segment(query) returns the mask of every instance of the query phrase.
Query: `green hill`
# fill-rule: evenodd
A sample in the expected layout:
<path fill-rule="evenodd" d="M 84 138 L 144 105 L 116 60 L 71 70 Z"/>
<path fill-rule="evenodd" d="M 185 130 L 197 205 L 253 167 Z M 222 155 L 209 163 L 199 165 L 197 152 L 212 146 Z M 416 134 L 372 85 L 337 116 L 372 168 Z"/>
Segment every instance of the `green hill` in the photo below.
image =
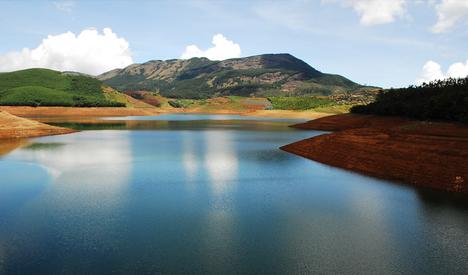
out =
<path fill-rule="evenodd" d="M 337 75 L 323 73 L 315 69 L 303 61 L 289 54 L 267 54 L 242 58 L 230 59 L 222 61 L 212 61 L 206 58 L 194 58 L 186 60 L 180 60 L 176 59 L 163 61 L 159 60 L 150 61 L 142 64 L 134 64 L 122 69 L 116 69 L 98 76 L 98 78 L 108 85 L 122 91 L 148 91 L 157 92 L 166 97 L 177 98 L 189 98 L 196 99 L 223 96 L 260 96 L 264 97 L 279 96 L 327 96 L 358 91 L 370 88 L 353 82 L 347 78 Z"/>
<path fill-rule="evenodd" d="M 19 71 L 4 73 L 0 73 L 0 105 L 19 106 L 62 106 L 85 107 L 118 107 L 125 106 L 125 104 L 113 101 L 107 99 L 105 94 L 102 89 L 102 82 L 92 77 L 76 73 L 66 73 L 45 69 L 28 69 Z"/>
<path fill-rule="evenodd" d="M 407 88 L 393 89 L 382 91 L 376 98 L 375 102 L 365 105 L 354 106 L 350 111 L 358 113 L 396 116 L 400 116 L 425 120 L 441 120 L 456 121 L 468 123 L 468 76 L 467 78 L 442 80 L 426 83 L 420 86 L 411 86 Z"/>

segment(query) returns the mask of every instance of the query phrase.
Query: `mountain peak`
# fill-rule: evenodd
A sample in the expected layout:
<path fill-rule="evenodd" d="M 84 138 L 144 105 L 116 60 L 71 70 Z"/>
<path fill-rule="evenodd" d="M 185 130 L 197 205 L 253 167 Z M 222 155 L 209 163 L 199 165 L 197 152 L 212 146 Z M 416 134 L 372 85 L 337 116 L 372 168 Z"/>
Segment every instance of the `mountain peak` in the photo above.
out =
<path fill-rule="evenodd" d="M 196 57 L 189 59 L 178 59 L 149 61 L 141 64 L 133 64 L 123 69 L 102 74 L 98 78 L 114 88 L 124 91 L 144 90 L 158 92 L 167 97 L 192 98 L 203 98 L 224 95 L 240 95 L 244 96 L 257 95 L 328 95 L 339 92 L 352 91 L 363 87 L 339 75 L 325 74 L 317 70 L 305 62 L 288 53 L 280 53 L 278 54 L 264 54 L 240 58 L 236 58 L 219 61 L 213 61 L 203 57 Z"/>

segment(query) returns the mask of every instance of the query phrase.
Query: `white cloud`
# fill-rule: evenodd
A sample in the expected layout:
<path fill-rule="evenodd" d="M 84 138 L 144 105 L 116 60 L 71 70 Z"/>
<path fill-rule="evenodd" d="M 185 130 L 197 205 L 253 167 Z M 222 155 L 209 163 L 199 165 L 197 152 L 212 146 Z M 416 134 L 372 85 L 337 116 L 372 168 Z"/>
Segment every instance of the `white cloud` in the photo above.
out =
<path fill-rule="evenodd" d="M 361 24 L 368 26 L 373 25 L 390 23 L 394 21 L 397 17 L 401 17 L 405 14 L 406 10 L 406 0 L 322 0 L 322 3 L 339 2 L 343 5 L 347 7 L 352 7 L 360 16 L 360 20 Z"/>
<path fill-rule="evenodd" d="M 464 18 L 468 16 L 468 0 L 443 0 L 438 4 L 437 4 L 435 8 L 437 13 L 438 20 L 436 24 L 432 28 L 432 32 L 439 33 L 447 31 L 453 27 L 456 23 L 460 21 Z"/>
<path fill-rule="evenodd" d="M 102 35 L 95 29 L 86 29 L 76 36 L 72 31 L 57 35 L 50 35 L 42 41 L 40 45 L 33 49 L 25 48 L 20 51 L 10 52 L 0 56 L 0 71 L 10 71 L 29 68 L 38 67 L 46 68 L 63 71 L 75 71 L 95 75 L 117 68 L 121 68 L 133 63 L 128 42 L 123 38 L 119 38 L 110 28 L 104 28 Z"/>
<path fill-rule="evenodd" d="M 450 66 L 447 73 L 443 73 L 441 66 L 437 63 L 431 60 L 425 63 L 422 70 L 421 77 L 416 81 L 418 85 L 419 84 L 436 80 L 448 78 L 450 77 L 455 78 L 462 78 L 468 76 L 468 59 L 465 63 L 461 62 L 455 63 Z"/>
<path fill-rule="evenodd" d="M 53 2 L 54 6 L 59 10 L 67 12 L 71 12 L 75 5 L 75 2 L 70 0 L 66 0 L 62 1 L 57 1 Z"/>
<path fill-rule="evenodd" d="M 447 73 L 448 77 L 460 78 L 467 77 L 468 75 L 468 61 L 467 59 L 466 63 L 459 62 L 451 65 L 449 68 Z"/>
<path fill-rule="evenodd" d="M 185 50 L 182 54 L 180 58 L 183 59 L 188 59 L 194 57 L 205 57 L 211 60 L 222 60 L 230 58 L 236 58 L 241 56 L 241 49 L 239 45 L 228 39 L 221 34 L 215 34 L 212 39 L 212 43 L 214 46 L 205 50 L 201 50 L 197 45 L 191 45 L 187 46 Z"/>
<path fill-rule="evenodd" d="M 421 78 L 417 80 L 417 84 L 421 84 L 425 82 L 429 82 L 437 79 L 441 79 L 445 78 L 440 65 L 437 63 L 431 60 L 431 61 L 426 62 L 422 69 Z"/>

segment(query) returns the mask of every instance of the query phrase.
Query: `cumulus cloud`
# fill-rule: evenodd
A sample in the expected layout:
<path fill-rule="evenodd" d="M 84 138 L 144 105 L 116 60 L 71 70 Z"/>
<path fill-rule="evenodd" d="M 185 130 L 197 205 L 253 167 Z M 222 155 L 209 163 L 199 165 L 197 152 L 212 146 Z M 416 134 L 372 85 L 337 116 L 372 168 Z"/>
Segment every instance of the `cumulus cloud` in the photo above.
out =
<path fill-rule="evenodd" d="M 230 58 L 236 58 L 241 56 L 241 50 L 240 46 L 232 41 L 227 39 L 224 35 L 220 34 L 213 35 L 212 41 L 213 47 L 209 48 L 206 50 L 201 50 L 197 45 L 191 45 L 187 46 L 185 50 L 182 54 L 180 58 L 183 59 L 188 59 L 194 57 L 205 57 L 211 60 L 222 60 Z"/>
<path fill-rule="evenodd" d="M 446 73 L 443 72 L 441 66 L 437 63 L 431 60 L 425 63 L 422 70 L 421 77 L 416 81 L 418 85 L 419 84 L 436 80 L 448 78 L 452 77 L 453 78 L 462 78 L 468 76 L 468 59 L 465 63 L 461 62 L 455 63 L 451 65 Z"/>
<path fill-rule="evenodd" d="M 436 24 L 432 28 L 432 32 L 439 33 L 447 31 L 453 27 L 457 22 L 461 21 L 468 16 L 468 0 L 441 0 L 435 7 L 437 14 L 438 20 Z"/>
<path fill-rule="evenodd" d="M 322 3 L 338 2 L 347 7 L 353 8 L 360 16 L 360 20 L 361 24 L 368 26 L 373 25 L 384 24 L 393 22 L 396 18 L 401 17 L 405 14 L 406 10 L 406 0 L 322 0 Z"/>
<path fill-rule="evenodd" d="M 125 67 L 133 62 L 128 42 L 123 38 L 119 37 L 109 28 L 104 28 L 102 34 L 95 29 L 86 29 L 77 35 L 71 32 L 68 32 L 57 35 L 50 35 L 41 41 L 40 45 L 33 49 L 25 48 L 20 51 L 9 52 L 0 56 L 0 71 L 9 71 L 37 67 L 46 68 L 63 71 L 75 71 L 95 75 L 117 68 Z"/>

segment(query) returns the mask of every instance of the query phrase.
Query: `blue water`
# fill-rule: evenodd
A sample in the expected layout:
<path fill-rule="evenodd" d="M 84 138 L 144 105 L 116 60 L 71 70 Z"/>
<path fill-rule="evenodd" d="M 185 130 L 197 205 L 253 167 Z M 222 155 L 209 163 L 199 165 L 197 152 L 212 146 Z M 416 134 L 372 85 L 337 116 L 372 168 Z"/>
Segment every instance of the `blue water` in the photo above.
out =
<path fill-rule="evenodd" d="M 280 118 L 259 117 L 251 116 L 234 115 L 212 114 L 162 114 L 157 116 L 141 116 L 119 117 L 115 117 L 101 118 L 104 120 L 119 120 L 117 121 L 126 120 L 141 120 L 145 121 L 149 120 L 158 121 L 204 121 L 208 120 L 213 121 L 228 121 L 232 120 L 239 121 L 263 121 L 286 122 L 299 122 L 303 121 L 302 119 Z"/>
<path fill-rule="evenodd" d="M 286 126 L 293 121 L 224 116 L 169 115 L 149 118 L 132 117 L 115 119 L 114 124 L 96 126 L 91 123 L 72 124 L 83 131 L 75 134 L 31 139 L 30 143 L 0 158 L 0 274 L 244 274 L 312 274 L 322 273 L 383 274 L 461 274 L 468 270 L 468 209 L 465 198 L 459 198 L 368 177 L 323 165 L 279 150 L 279 146 L 322 133 L 311 131 L 299 131 Z"/>

